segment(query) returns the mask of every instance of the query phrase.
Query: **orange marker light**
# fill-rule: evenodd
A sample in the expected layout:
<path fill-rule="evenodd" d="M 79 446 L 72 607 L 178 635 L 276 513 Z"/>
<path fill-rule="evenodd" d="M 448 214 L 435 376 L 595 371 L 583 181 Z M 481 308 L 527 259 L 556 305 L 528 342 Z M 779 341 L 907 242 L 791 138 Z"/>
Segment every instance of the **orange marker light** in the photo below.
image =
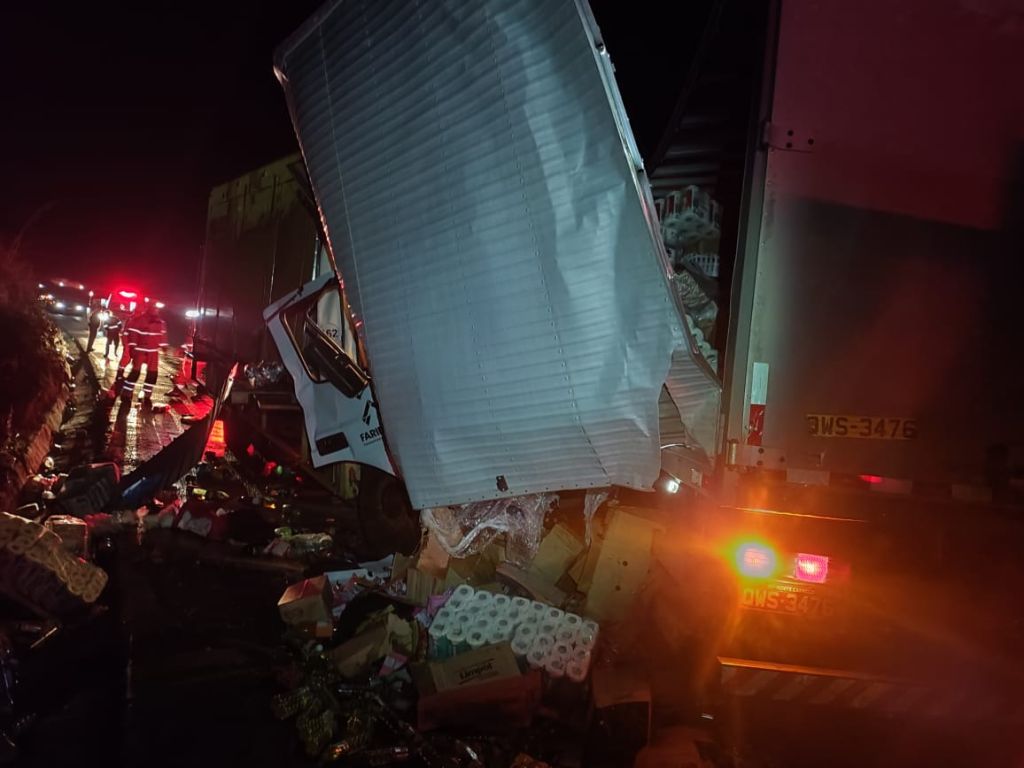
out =
<path fill-rule="evenodd" d="M 775 572 L 777 559 L 773 550 L 765 545 L 748 543 L 740 546 L 737 552 L 737 567 L 742 575 L 753 578 L 770 578 Z"/>

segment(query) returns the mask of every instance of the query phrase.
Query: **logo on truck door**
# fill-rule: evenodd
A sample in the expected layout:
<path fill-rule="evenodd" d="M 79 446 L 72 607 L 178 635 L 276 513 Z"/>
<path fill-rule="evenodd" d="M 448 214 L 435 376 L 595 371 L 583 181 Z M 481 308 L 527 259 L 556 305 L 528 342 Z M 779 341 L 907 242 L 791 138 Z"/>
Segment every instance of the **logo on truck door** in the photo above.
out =
<path fill-rule="evenodd" d="M 810 435 L 814 437 L 898 440 L 909 440 L 917 437 L 917 424 L 916 419 L 900 417 L 874 417 L 850 415 L 808 414 L 806 418 Z"/>

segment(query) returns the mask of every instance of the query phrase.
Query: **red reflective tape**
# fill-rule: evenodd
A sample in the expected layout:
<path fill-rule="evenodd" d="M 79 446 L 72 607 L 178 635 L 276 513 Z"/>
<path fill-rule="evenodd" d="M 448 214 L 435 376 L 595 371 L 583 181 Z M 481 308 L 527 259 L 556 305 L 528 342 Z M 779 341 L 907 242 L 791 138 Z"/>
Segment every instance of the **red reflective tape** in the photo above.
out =
<path fill-rule="evenodd" d="M 789 678 L 783 686 L 776 690 L 772 698 L 779 701 L 791 701 L 800 699 L 804 696 L 818 678 L 810 675 L 796 675 Z"/>
<path fill-rule="evenodd" d="M 835 704 L 839 702 L 845 693 L 857 683 L 856 680 L 845 678 L 832 679 L 826 686 L 810 699 L 810 704 Z"/>
<path fill-rule="evenodd" d="M 755 696 L 764 692 L 771 684 L 779 679 L 781 673 L 771 670 L 757 670 L 746 682 L 736 687 L 735 694 L 743 697 Z"/>
<path fill-rule="evenodd" d="M 893 684 L 885 682 L 876 682 L 868 685 L 855 696 L 850 702 L 850 707 L 861 709 L 870 707 L 885 697 L 892 694 L 896 689 Z"/>
<path fill-rule="evenodd" d="M 764 432 L 766 405 L 751 404 L 748 417 L 748 428 L 747 444 L 754 446 L 761 446 Z"/>
<path fill-rule="evenodd" d="M 728 666 L 721 667 L 721 684 L 723 689 L 732 689 L 753 675 L 753 670 L 745 668 L 740 668 Z"/>

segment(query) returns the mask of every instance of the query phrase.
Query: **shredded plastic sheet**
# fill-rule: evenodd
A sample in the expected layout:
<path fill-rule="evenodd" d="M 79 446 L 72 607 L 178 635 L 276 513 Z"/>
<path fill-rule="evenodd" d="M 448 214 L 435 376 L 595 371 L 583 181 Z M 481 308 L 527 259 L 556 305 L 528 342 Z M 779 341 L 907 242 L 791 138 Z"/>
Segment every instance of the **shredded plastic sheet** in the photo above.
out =
<path fill-rule="evenodd" d="M 435 536 L 448 555 L 460 558 L 478 554 L 499 535 L 507 534 L 507 561 L 521 567 L 530 562 L 537 553 L 544 528 L 545 516 L 558 499 L 557 494 L 543 493 L 462 505 L 428 508 L 421 510 L 421 521 Z"/>
<path fill-rule="evenodd" d="M 605 488 L 599 488 L 597 489 L 588 489 L 585 497 L 584 506 L 585 530 L 585 543 L 588 548 L 591 544 L 592 540 L 592 526 L 593 518 L 597 510 L 609 498 L 609 489 Z"/>

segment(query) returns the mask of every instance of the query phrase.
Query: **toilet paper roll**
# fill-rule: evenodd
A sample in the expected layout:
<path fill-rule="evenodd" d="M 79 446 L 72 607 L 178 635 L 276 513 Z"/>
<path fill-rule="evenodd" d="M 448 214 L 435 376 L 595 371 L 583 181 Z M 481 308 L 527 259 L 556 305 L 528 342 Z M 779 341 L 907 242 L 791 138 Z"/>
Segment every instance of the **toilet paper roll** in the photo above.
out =
<path fill-rule="evenodd" d="M 477 592 L 472 596 L 470 604 L 476 606 L 483 608 L 488 608 L 492 607 L 494 600 L 494 596 L 490 593 L 482 590 Z"/>
<path fill-rule="evenodd" d="M 461 602 L 465 602 L 472 598 L 476 591 L 474 588 L 467 584 L 461 584 L 455 588 L 451 599 L 455 599 Z"/>
<path fill-rule="evenodd" d="M 566 677 L 574 683 L 581 684 L 585 682 L 588 671 L 586 667 L 577 661 L 573 660 L 566 665 Z"/>
<path fill-rule="evenodd" d="M 572 659 L 572 646 L 566 643 L 560 642 L 556 642 L 548 655 L 562 659 L 565 663 Z"/>
<path fill-rule="evenodd" d="M 553 622 L 543 622 L 538 627 L 537 631 L 539 636 L 543 636 L 551 638 L 553 641 L 557 639 L 558 625 Z"/>
<path fill-rule="evenodd" d="M 503 612 L 499 609 L 493 606 L 491 607 L 482 609 L 478 615 L 487 619 L 493 623 L 504 616 Z"/>
<path fill-rule="evenodd" d="M 508 642 L 512 639 L 511 628 L 503 629 L 497 626 L 492 626 L 486 635 L 486 644 L 495 644 Z"/>
<path fill-rule="evenodd" d="M 548 637 L 539 635 L 534 638 L 532 649 L 542 650 L 545 655 L 554 647 L 554 641 Z"/>
<path fill-rule="evenodd" d="M 514 633 L 514 627 L 508 619 L 503 617 L 495 620 L 492 624 L 492 632 L 496 633 L 500 636 L 499 640 L 492 641 L 494 642 L 510 641 L 513 637 Z"/>
<path fill-rule="evenodd" d="M 545 620 L 556 624 L 560 624 L 565 614 L 561 609 L 549 606 L 544 616 Z"/>
<path fill-rule="evenodd" d="M 446 635 L 448 628 L 448 624 L 435 618 L 428 631 L 428 638 L 429 646 L 428 651 L 431 658 L 438 659 L 447 658 L 452 655 L 451 650 L 451 644 Z"/>
<path fill-rule="evenodd" d="M 563 659 L 549 654 L 544 666 L 545 671 L 554 679 L 565 677 L 566 667 L 566 663 Z"/>
<path fill-rule="evenodd" d="M 527 658 L 532 649 L 530 641 L 520 638 L 514 638 L 511 644 L 511 648 L 516 657 L 521 658 Z"/>
<path fill-rule="evenodd" d="M 562 618 L 560 624 L 561 627 L 570 629 L 577 633 L 582 625 L 582 618 L 576 614 L 570 613 L 565 613 Z"/>
<path fill-rule="evenodd" d="M 570 629 L 564 628 L 560 628 L 557 632 L 555 637 L 557 642 L 566 644 L 571 647 L 575 644 L 576 636 L 574 632 Z"/>
<path fill-rule="evenodd" d="M 538 601 L 532 601 L 529 609 L 532 614 L 536 615 L 538 621 L 542 621 L 546 616 L 549 606 Z"/>
<path fill-rule="evenodd" d="M 451 652 L 454 655 L 464 652 L 469 649 L 464 627 L 459 622 L 449 626 L 446 632 L 446 637 L 451 645 Z"/>
<path fill-rule="evenodd" d="M 511 600 L 511 606 L 517 610 L 522 614 L 525 614 L 531 605 L 531 601 L 527 598 L 523 597 L 513 597 Z"/>
<path fill-rule="evenodd" d="M 506 611 L 511 605 L 511 599 L 508 595 L 502 594 L 494 594 L 493 605 L 500 611 Z"/>
<path fill-rule="evenodd" d="M 530 625 L 519 625 L 515 630 L 513 636 L 516 639 L 522 638 L 528 641 L 531 645 L 537 636 L 536 628 Z"/>
<path fill-rule="evenodd" d="M 547 660 L 547 654 L 545 650 L 534 647 L 527 653 L 527 662 L 532 669 L 542 669 L 545 667 Z"/>
<path fill-rule="evenodd" d="M 470 649 L 477 649 L 482 647 L 488 643 L 488 631 L 474 628 L 466 636 L 466 641 Z"/>
<path fill-rule="evenodd" d="M 587 619 L 583 619 L 577 634 L 577 639 L 580 644 L 585 645 L 592 648 L 596 643 L 599 632 L 599 625 L 592 620 Z"/>
<path fill-rule="evenodd" d="M 467 600 L 460 599 L 453 596 L 445 603 L 444 609 L 447 609 L 456 614 L 464 610 L 467 604 Z"/>

